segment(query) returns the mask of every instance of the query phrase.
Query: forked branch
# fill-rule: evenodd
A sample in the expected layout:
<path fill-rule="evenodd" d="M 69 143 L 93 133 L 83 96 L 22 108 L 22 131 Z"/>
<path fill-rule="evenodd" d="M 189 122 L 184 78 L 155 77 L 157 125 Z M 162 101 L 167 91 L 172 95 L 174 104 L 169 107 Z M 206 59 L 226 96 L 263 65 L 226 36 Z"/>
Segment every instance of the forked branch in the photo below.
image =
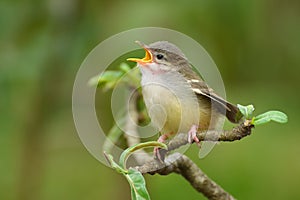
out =
<path fill-rule="evenodd" d="M 171 173 L 176 173 L 181 175 L 191 184 L 193 188 L 200 192 L 209 199 L 214 200 L 232 200 L 235 198 L 227 192 L 220 186 L 217 184 L 206 175 L 202 171 L 195 163 L 186 156 L 179 153 L 175 153 L 166 157 L 163 163 L 154 158 L 150 160 L 141 166 L 135 167 L 137 170 L 144 174 L 146 173 L 153 174 L 167 175 Z M 238 126 L 229 131 L 216 131 L 200 132 L 196 135 L 200 141 L 230 141 L 239 140 L 251 134 L 251 131 L 254 126 L 252 125 L 250 120 L 246 120 Z M 166 153 L 188 143 L 188 139 L 187 134 L 180 134 L 168 143 L 168 151 L 161 150 L 163 151 L 160 153 L 166 154 Z"/>

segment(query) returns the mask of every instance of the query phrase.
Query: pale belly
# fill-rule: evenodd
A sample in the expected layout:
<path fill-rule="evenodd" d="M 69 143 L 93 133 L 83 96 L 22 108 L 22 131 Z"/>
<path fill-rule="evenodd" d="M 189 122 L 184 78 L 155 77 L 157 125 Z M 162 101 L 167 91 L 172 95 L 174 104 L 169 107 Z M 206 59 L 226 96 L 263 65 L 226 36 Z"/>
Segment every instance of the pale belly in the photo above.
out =
<path fill-rule="evenodd" d="M 187 133 L 193 125 L 198 125 L 199 129 L 204 130 L 208 129 L 210 122 L 211 116 L 210 107 L 208 103 L 203 101 L 199 103 L 197 98 L 182 98 L 182 95 L 175 92 L 165 87 L 158 85 L 152 84 L 143 87 L 143 94 L 148 113 L 151 119 L 151 123 L 163 134 L 168 134 L 166 135 L 171 136 L 179 132 Z"/>
<path fill-rule="evenodd" d="M 181 74 L 175 72 L 162 74 L 153 74 L 145 68 L 142 68 L 142 82 L 144 99 L 152 125 L 158 129 L 163 134 L 170 136 L 180 132 L 187 133 L 193 125 L 198 125 L 199 129 L 202 130 L 212 129 L 217 122 L 219 115 L 215 112 L 211 110 L 210 101 L 204 98 L 200 99 L 194 93 L 190 85 Z"/>

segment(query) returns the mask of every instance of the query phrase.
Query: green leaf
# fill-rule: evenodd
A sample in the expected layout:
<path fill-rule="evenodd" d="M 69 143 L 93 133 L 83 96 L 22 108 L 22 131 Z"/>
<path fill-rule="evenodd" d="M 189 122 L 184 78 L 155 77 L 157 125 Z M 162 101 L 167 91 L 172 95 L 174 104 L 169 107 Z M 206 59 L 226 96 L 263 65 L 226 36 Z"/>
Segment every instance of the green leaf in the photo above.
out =
<path fill-rule="evenodd" d="M 126 73 L 130 71 L 131 69 L 129 65 L 125 63 L 121 63 L 120 65 L 120 69 Z"/>
<path fill-rule="evenodd" d="M 132 169 L 129 169 L 127 174 L 126 177 L 130 185 L 131 191 L 132 200 L 150 200 L 150 197 L 146 187 L 146 183 L 143 176 L 140 172 L 136 170 L 131 168 Z"/>
<path fill-rule="evenodd" d="M 102 73 L 101 74 L 94 77 L 89 80 L 88 84 L 91 86 L 95 86 L 95 85 L 104 87 L 106 89 L 111 89 L 115 86 L 118 81 L 122 76 L 125 73 L 121 71 L 106 71 Z"/>
<path fill-rule="evenodd" d="M 90 86 L 97 86 L 100 78 L 100 75 L 96 75 L 98 76 L 95 76 L 89 79 L 88 84 Z"/>
<path fill-rule="evenodd" d="M 269 111 L 254 117 L 253 122 L 254 125 L 258 125 L 267 123 L 271 121 L 274 121 L 280 123 L 286 123 L 288 120 L 288 118 L 286 114 L 282 112 L 278 111 Z"/>
<path fill-rule="evenodd" d="M 130 185 L 131 195 L 131 200 L 137 200 L 137 198 L 133 187 Z"/>
<path fill-rule="evenodd" d="M 124 175 L 127 174 L 127 170 L 126 170 L 121 167 L 113 160 L 113 156 L 104 152 L 104 155 L 106 159 L 113 169 L 114 169 L 118 172 Z"/>
<path fill-rule="evenodd" d="M 101 87 L 105 90 L 113 89 L 117 84 L 120 81 L 132 87 L 132 86 L 138 88 L 140 85 L 140 73 L 138 67 L 131 69 L 129 65 L 125 63 L 121 63 L 118 70 L 108 70 L 102 73 L 101 74 L 91 78 L 88 83 L 89 86 L 96 86 Z"/>
<path fill-rule="evenodd" d="M 103 73 L 102 74 L 99 79 L 99 83 L 113 81 L 117 80 L 124 74 L 120 71 L 106 71 Z"/>
<path fill-rule="evenodd" d="M 126 163 L 127 158 L 133 153 L 138 150 L 143 148 L 154 147 L 158 147 L 162 148 L 167 149 L 167 145 L 163 143 L 155 141 L 148 141 L 150 142 L 140 143 L 130 147 L 123 151 L 123 152 L 120 157 L 119 164 L 121 167 L 125 169 Z"/>
<path fill-rule="evenodd" d="M 251 105 L 244 106 L 239 104 L 237 104 L 237 106 L 241 112 L 247 119 L 250 118 L 254 110 L 255 109 L 253 105 L 249 104 Z"/>
<path fill-rule="evenodd" d="M 114 169 L 119 173 L 120 173 L 125 176 L 130 186 L 131 190 L 131 192 L 132 200 L 150 200 L 150 197 L 148 192 L 146 188 L 146 184 L 145 180 L 143 176 L 140 172 L 136 170 L 131 168 L 132 169 L 127 170 L 123 168 L 119 165 L 113 160 L 113 156 L 104 152 L 105 157 L 110 165 Z"/>

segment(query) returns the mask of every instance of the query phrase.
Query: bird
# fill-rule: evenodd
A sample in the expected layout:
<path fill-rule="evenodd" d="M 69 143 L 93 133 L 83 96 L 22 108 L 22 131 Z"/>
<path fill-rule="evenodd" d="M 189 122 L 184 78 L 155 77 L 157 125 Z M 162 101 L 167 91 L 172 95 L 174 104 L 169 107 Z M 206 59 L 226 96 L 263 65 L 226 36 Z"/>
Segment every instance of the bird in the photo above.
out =
<path fill-rule="evenodd" d="M 243 115 L 242 115 L 237 106 L 227 101 L 215 93 L 213 89 L 208 86 L 201 77 L 194 69 L 182 51 L 175 45 L 167 41 L 158 41 L 147 45 L 139 41 L 135 41 L 145 50 L 145 58 L 128 58 L 127 61 L 136 62 L 141 74 L 141 85 L 143 98 L 152 124 L 159 130 L 160 134 L 157 142 L 165 142 L 180 132 L 187 133 L 189 143 L 196 142 L 198 145 L 200 142 L 196 135 L 198 131 L 205 131 L 214 129 L 218 124 L 221 118 L 226 116 L 229 121 L 233 123 L 239 123 Z M 159 148 L 155 148 L 154 153 L 157 159 L 161 160 L 161 156 L 159 153 Z"/>

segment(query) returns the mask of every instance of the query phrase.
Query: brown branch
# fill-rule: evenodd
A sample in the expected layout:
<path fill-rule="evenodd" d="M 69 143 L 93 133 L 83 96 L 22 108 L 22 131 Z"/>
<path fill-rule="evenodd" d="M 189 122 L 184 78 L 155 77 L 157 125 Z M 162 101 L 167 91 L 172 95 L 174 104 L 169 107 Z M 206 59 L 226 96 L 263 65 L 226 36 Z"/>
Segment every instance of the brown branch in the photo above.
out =
<path fill-rule="evenodd" d="M 174 153 L 166 158 L 164 163 L 159 162 L 158 160 L 154 159 L 139 167 L 135 168 L 142 173 L 148 173 L 153 174 L 157 173 L 161 175 L 167 175 L 171 173 L 176 173 L 182 175 L 192 186 L 194 188 L 199 192 L 200 192 L 209 199 L 214 200 L 234 200 L 234 197 L 233 197 L 201 171 L 195 163 L 186 156 L 179 153 Z"/>
<path fill-rule="evenodd" d="M 251 131 L 253 127 L 254 129 L 254 125 L 251 124 L 251 120 L 245 120 L 244 122 L 240 124 L 236 127 L 231 130 L 221 130 L 223 131 L 217 130 L 211 130 L 197 133 L 197 138 L 198 136 L 199 141 L 216 141 L 231 142 L 237 140 L 239 140 L 251 134 Z M 188 135 L 184 133 L 180 133 L 182 134 L 179 134 L 171 140 L 167 146 L 168 146 L 168 151 L 170 151 L 178 148 L 186 144 L 188 144 Z"/>
<path fill-rule="evenodd" d="M 201 171 L 195 163 L 186 156 L 178 153 L 170 154 L 163 162 L 161 162 L 154 158 L 141 166 L 136 167 L 134 168 L 144 174 L 146 173 L 153 174 L 157 173 L 161 175 L 167 175 L 171 173 L 176 173 L 182 175 L 196 190 L 204 195 L 209 199 L 214 200 L 232 200 L 235 198 L 225 191 L 222 187 L 218 185 Z M 227 130 L 221 131 L 212 131 L 200 132 L 196 135 L 200 141 L 230 141 L 239 140 L 251 134 L 251 130 L 255 127 L 251 124 L 251 120 L 246 120 L 238 126 L 228 131 Z M 188 143 L 188 139 L 187 134 L 179 134 L 173 139 L 169 142 L 168 146 L 168 150 L 161 150 L 162 158 L 168 152 Z"/>

